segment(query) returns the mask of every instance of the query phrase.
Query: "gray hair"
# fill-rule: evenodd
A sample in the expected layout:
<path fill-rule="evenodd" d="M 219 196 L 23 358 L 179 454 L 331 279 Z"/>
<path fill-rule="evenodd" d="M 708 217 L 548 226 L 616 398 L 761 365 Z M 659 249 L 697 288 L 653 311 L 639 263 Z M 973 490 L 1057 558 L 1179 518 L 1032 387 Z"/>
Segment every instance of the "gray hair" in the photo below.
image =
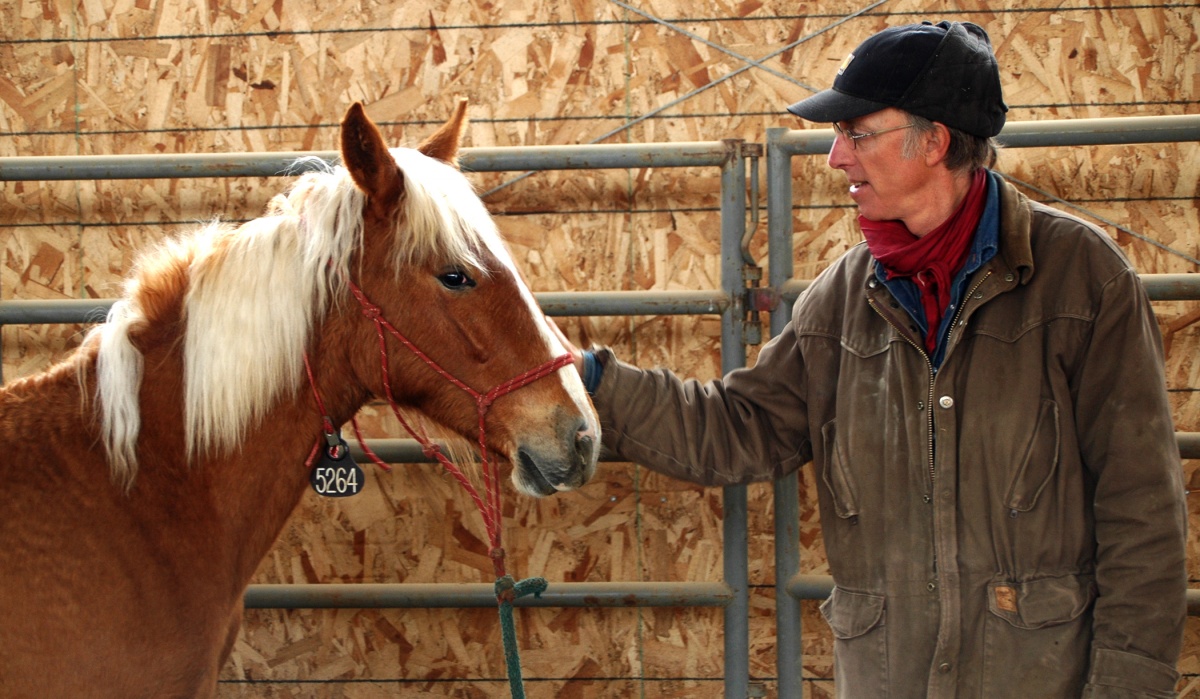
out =
<path fill-rule="evenodd" d="M 983 168 L 994 167 L 1001 146 L 995 138 L 986 138 L 973 135 L 943 124 L 949 130 L 950 142 L 944 162 L 947 168 L 952 171 L 963 171 L 971 173 Z M 906 133 L 902 153 L 906 157 L 913 157 L 920 146 L 921 136 L 933 132 L 936 128 L 935 122 L 907 112 L 908 120 L 914 128 Z"/>

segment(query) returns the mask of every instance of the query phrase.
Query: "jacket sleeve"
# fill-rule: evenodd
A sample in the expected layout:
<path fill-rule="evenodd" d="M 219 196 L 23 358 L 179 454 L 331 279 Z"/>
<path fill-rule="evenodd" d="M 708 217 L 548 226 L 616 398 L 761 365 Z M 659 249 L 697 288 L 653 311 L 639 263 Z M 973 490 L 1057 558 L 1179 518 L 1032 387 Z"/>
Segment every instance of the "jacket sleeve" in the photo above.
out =
<path fill-rule="evenodd" d="M 1098 597 L 1095 604 L 1092 660 L 1084 699 L 1156 699 L 1175 696 L 1176 669 L 1185 619 L 1187 510 L 1181 467 L 1166 390 L 1162 342 L 1147 295 L 1132 269 L 1124 270 L 1104 286 L 1087 351 L 1075 379 L 1076 421 L 1083 461 L 1095 486 L 1094 501 Z"/>
<path fill-rule="evenodd" d="M 643 370 L 618 360 L 609 349 L 598 349 L 597 358 L 604 372 L 593 399 L 600 416 L 605 446 L 617 455 L 673 477 L 705 485 L 727 485 L 778 478 L 800 468 L 811 456 L 804 391 L 803 359 L 790 325 L 762 349 L 754 367 L 732 371 L 725 378 L 704 383 L 691 379 L 685 381 L 664 369 Z"/>

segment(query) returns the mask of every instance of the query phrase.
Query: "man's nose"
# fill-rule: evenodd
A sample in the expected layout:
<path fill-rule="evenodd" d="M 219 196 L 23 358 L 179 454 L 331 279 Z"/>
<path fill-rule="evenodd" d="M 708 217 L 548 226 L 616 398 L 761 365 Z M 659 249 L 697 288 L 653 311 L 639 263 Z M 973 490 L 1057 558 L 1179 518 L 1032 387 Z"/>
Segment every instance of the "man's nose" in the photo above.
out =
<path fill-rule="evenodd" d="M 854 162 L 855 155 L 855 151 L 849 140 L 835 131 L 835 138 L 831 147 L 827 160 L 829 166 L 834 169 L 843 169 Z"/>

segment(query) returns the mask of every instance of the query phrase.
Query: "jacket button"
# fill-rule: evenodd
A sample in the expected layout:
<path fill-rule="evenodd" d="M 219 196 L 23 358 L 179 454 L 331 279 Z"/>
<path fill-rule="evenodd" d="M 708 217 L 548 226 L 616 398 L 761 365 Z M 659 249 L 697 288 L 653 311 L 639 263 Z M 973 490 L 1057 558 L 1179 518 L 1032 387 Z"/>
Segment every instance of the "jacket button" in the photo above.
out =
<path fill-rule="evenodd" d="M 942 408 L 947 409 L 954 407 L 954 401 L 952 397 L 948 396 L 942 396 L 939 400 L 939 404 Z"/>
<path fill-rule="evenodd" d="M 947 674 L 951 671 L 952 667 L 950 663 L 943 663 L 939 665 L 939 672 L 943 674 Z"/>
<path fill-rule="evenodd" d="M 931 581 L 927 585 L 927 589 L 931 592 L 936 591 L 937 587 L 936 583 Z"/>
<path fill-rule="evenodd" d="M 868 287 L 872 289 L 876 288 L 877 286 L 877 280 L 872 278 L 868 282 Z"/>

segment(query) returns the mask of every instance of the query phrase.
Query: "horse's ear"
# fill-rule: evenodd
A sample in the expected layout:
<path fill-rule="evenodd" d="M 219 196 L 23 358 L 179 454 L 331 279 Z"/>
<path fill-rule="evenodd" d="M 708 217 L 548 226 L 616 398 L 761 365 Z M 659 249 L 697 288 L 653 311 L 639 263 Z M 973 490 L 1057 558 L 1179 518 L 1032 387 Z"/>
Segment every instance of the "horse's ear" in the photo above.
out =
<path fill-rule="evenodd" d="M 433 134 L 424 140 L 418 148 L 420 152 L 428 156 L 457 166 L 457 155 L 467 122 L 466 118 L 467 98 L 459 98 L 453 116 Z"/>
<path fill-rule="evenodd" d="M 401 195 L 403 188 L 402 175 L 387 147 L 379 130 L 366 114 L 361 103 L 356 102 L 348 110 L 341 124 L 340 142 L 342 162 L 359 188 L 376 204 L 388 205 Z"/>

